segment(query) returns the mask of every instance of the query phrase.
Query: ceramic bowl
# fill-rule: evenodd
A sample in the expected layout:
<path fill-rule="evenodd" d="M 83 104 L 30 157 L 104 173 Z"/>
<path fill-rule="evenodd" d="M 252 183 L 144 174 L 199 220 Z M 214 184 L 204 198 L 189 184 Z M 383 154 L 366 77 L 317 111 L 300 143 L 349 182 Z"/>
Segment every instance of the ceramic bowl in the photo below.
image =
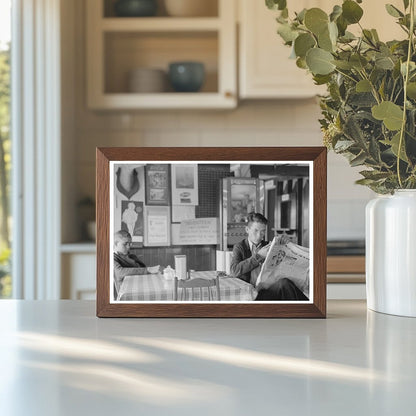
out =
<path fill-rule="evenodd" d="M 184 62 L 174 62 L 169 64 L 169 73 L 168 73 L 170 82 L 174 90 L 178 92 L 196 92 L 200 90 L 204 82 L 205 76 L 205 71 L 204 64 L 200 62 L 182 61 Z"/>
<path fill-rule="evenodd" d="M 114 5 L 114 9 L 116 16 L 125 17 L 145 17 L 152 16 L 156 15 L 157 9 L 157 4 L 156 0 L 118 0 Z"/>
<path fill-rule="evenodd" d="M 132 93 L 159 93 L 167 91 L 167 75 L 165 71 L 160 69 L 146 68 L 137 68 L 130 71 L 128 78 L 128 91 Z"/>

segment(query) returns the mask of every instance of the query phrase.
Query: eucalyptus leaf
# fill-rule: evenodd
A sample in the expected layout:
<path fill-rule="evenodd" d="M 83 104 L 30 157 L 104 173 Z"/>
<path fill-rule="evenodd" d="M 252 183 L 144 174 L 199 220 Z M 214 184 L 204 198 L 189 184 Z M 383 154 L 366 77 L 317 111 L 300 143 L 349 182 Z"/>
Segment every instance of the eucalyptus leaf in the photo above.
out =
<path fill-rule="evenodd" d="M 333 59 L 333 55 L 329 52 L 319 48 L 313 48 L 308 51 L 306 55 L 306 62 L 310 71 L 314 74 L 325 75 L 331 73 L 335 69 L 335 65 L 332 63 Z"/>
<path fill-rule="evenodd" d="M 356 53 L 352 55 L 349 62 L 350 62 L 353 67 L 359 70 L 363 69 L 368 63 L 366 59 L 362 56 Z"/>
<path fill-rule="evenodd" d="M 363 164 L 367 157 L 364 151 L 354 158 L 350 160 L 350 166 L 353 167 L 359 166 Z"/>
<path fill-rule="evenodd" d="M 334 146 L 334 150 L 336 151 L 343 152 L 347 150 L 352 146 L 354 145 L 354 142 L 350 140 L 338 140 Z"/>
<path fill-rule="evenodd" d="M 296 39 L 298 35 L 298 32 L 292 29 L 292 27 L 288 24 L 280 24 L 278 28 L 278 33 L 286 43 L 290 43 Z"/>
<path fill-rule="evenodd" d="M 355 184 L 361 185 L 368 186 L 372 185 L 374 182 L 374 180 L 372 179 L 360 179 L 356 181 L 355 180 Z"/>
<path fill-rule="evenodd" d="M 277 23 L 282 24 L 288 24 L 288 22 L 287 17 L 283 16 L 283 14 L 282 14 L 276 18 Z"/>
<path fill-rule="evenodd" d="M 297 20 L 301 21 L 299 22 L 304 22 L 305 15 L 307 10 L 305 7 L 301 12 L 297 13 L 296 16 Z"/>
<path fill-rule="evenodd" d="M 313 33 L 318 36 L 321 33 L 327 30 L 328 20 L 329 22 L 328 16 L 322 9 L 318 8 L 312 8 L 307 10 L 305 14 L 304 23 L 307 28 Z"/>
<path fill-rule="evenodd" d="M 348 70 L 352 69 L 352 65 L 350 62 L 342 60 L 333 60 L 332 63 L 338 68 L 344 70 Z"/>
<path fill-rule="evenodd" d="M 358 23 L 363 15 L 363 9 L 354 1 L 350 0 L 346 0 L 342 5 L 342 9 L 343 11 L 342 15 L 349 24 L 351 24 Z"/>
<path fill-rule="evenodd" d="M 386 82 L 385 78 L 383 78 L 381 83 L 378 89 L 378 92 L 380 96 L 383 100 L 387 100 L 386 94 L 385 91 Z"/>
<path fill-rule="evenodd" d="M 400 71 L 403 77 L 404 76 L 406 75 L 406 71 L 407 67 L 405 62 L 400 64 Z M 411 73 L 416 70 L 416 65 L 415 63 L 411 61 L 409 64 L 409 73 Z"/>
<path fill-rule="evenodd" d="M 416 100 L 416 82 L 411 82 L 407 84 L 407 96 L 408 98 Z"/>
<path fill-rule="evenodd" d="M 351 140 L 355 142 L 360 150 L 366 148 L 366 139 L 360 125 L 361 119 L 356 114 L 351 116 L 346 120 L 344 128 L 345 135 Z"/>
<path fill-rule="evenodd" d="M 337 42 L 338 34 L 338 28 L 335 22 L 329 22 L 328 26 L 329 34 L 331 41 L 335 48 Z"/>
<path fill-rule="evenodd" d="M 394 68 L 395 62 L 394 62 L 392 57 L 391 57 L 380 56 L 375 59 L 375 64 L 378 68 L 386 70 L 393 70 Z"/>
<path fill-rule="evenodd" d="M 305 58 L 303 57 L 299 57 L 296 59 L 296 63 L 297 67 L 301 68 L 302 69 L 306 69 L 308 68 L 306 62 Z"/>
<path fill-rule="evenodd" d="M 370 30 L 364 29 L 363 32 L 364 37 L 367 42 L 372 45 L 374 45 L 376 42 L 371 31 Z"/>
<path fill-rule="evenodd" d="M 385 179 L 391 175 L 389 172 L 381 172 L 376 170 L 372 170 L 370 171 L 363 171 L 359 172 L 364 178 L 369 179 L 376 180 Z"/>
<path fill-rule="evenodd" d="M 376 42 L 379 42 L 380 40 L 376 29 L 371 29 L 371 31 L 373 38 Z"/>
<path fill-rule="evenodd" d="M 345 18 L 341 14 L 336 21 L 338 31 L 341 37 L 345 35 L 347 27 L 348 27 L 348 23 Z"/>
<path fill-rule="evenodd" d="M 400 136 L 400 132 L 398 132 L 398 133 L 394 135 L 390 143 L 391 149 L 393 153 L 397 158 L 399 153 Z M 408 159 L 405 150 L 405 142 L 403 139 L 402 144 L 400 148 L 400 154 L 399 158 L 404 161 L 408 163 Z"/>
<path fill-rule="evenodd" d="M 373 162 L 376 166 L 379 166 L 381 161 L 381 157 L 380 150 L 377 139 L 373 136 L 370 136 L 369 143 L 369 152 Z"/>
<path fill-rule="evenodd" d="M 341 17 L 342 13 L 342 7 L 338 5 L 334 5 L 332 13 L 329 16 L 331 22 L 333 22 L 337 20 L 340 15 Z"/>
<path fill-rule="evenodd" d="M 338 41 L 343 43 L 347 43 L 351 42 L 356 39 L 357 39 L 355 35 L 352 33 L 348 31 L 345 31 L 344 35 L 338 38 Z M 337 24 L 337 28 L 339 32 L 339 27 Z"/>
<path fill-rule="evenodd" d="M 403 110 L 397 105 L 390 101 L 384 101 L 379 104 L 374 106 L 372 109 L 372 113 L 373 117 L 377 119 L 382 121 L 387 128 L 388 129 L 393 131 L 401 129 L 403 114 Z"/>
<path fill-rule="evenodd" d="M 367 80 L 366 79 L 359 81 L 356 85 L 356 91 L 359 92 L 371 92 L 372 88 L 371 87 L 371 83 Z"/>
<path fill-rule="evenodd" d="M 410 14 L 406 14 L 405 16 L 398 19 L 399 24 L 400 24 L 409 29 L 410 27 Z"/>
<path fill-rule="evenodd" d="M 380 84 L 386 75 L 386 71 L 376 67 L 375 66 L 370 75 L 370 80 L 374 86 Z"/>
<path fill-rule="evenodd" d="M 397 18 L 405 16 L 404 15 L 401 11 L 391 4 L 386 4 L 385 7 L 388 13 L 392 16 Z"/>
<path fill-rule="evenodd" d="M 294 44 L 294 48 L 296 55 L 296 56 L 304 58 L 309 49 L 313 48 L 316 44 L 316 42 L 314 38 L 311 34 L 307 33 L 301 33 L 295 40 Z"/>
<path fill-rule="evenodd" d="M 318 36 L 318 44 L 320 48 L 325 50 L 329 52 L 333 52 L 334 50 L 334 45 L 332 41 L 330 35 L 328 27 L 325 31 L 321 32 Z"/>
<path fill-rule="evenodd" d="M 285 7 L 286 9 L 287 4 L 286 0 L 265 0 L 265 3 L 268 8 L 274 10 L 283 10 Z"/>
<path fill-rule="evenodd" d="M 314 74 L 313 78 L 316 85 L 320 85 L 327 84 L 330 80 L 330 75 L 326 75 Z"/>

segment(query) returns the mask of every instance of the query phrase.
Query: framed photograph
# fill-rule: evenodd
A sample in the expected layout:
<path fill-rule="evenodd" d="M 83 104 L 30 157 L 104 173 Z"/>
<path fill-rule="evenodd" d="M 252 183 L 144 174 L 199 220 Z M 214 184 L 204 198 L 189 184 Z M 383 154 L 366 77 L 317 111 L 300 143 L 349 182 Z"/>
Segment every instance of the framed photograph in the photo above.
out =
<path fill-rule="evenodd" d="M 165 164 L 149 164 L 145 166 L 146 197 L 146 205 L 160 205 L 165 206 L 169 205 L 169 165 Z"/>
<path fill-rule="evenodd" d="M 326 318 L 326 151 L 325 147 L 255 147 L 227 148 L 143 148 L 97 148 L 96 200 L 97 204 L 97 317 L 171 317 Z M 120 199 L 115 169 L 130 172 L 133 166 L 143 168 L 147 191 L 136 196 L 134 205 Z M 171 205 L 156 206 L 155 202 L 160 196 L 150 197 L 150 189 L 165 189 L 177 211 L 171 216 Z M 180 215 L 180 207 L 194 206 L 193 214 Z M 145 246 L 139 247 L 132 243 L 142 233 Z M 197 173 L 212 172 L 204 177 Z M 171 172 L 171 180 L 166 180 Z"/>

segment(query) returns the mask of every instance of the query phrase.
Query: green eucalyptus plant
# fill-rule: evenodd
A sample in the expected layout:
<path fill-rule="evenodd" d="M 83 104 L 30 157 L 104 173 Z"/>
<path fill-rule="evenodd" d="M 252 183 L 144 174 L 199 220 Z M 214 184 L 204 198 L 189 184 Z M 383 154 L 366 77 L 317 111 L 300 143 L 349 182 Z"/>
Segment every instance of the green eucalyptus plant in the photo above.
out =
<path fill-rule="evenodd" d="M 381 42 L 376 30 L 363 28 L 360 23 L 363 13 L 361 6 L 362 0 L 345 0 L 339 5 L 335 5 L 329 14 L 319 8 L 304 9 L 290 18 L 286 0 L 265 0 L 268 8 L 280 11 L 277 18 L 278 33 L 287 45 L 292 47 L 292 53 L 296 58 L 296 65 L 311 73 L 316 84 L 326 84 L 327 95 L 319 97 L 323 117 L 320 121 L 326 147 L 347 157 L 351 166 L 366 166 L 360 173 L 364 177 L 356 182 L 381 194 L 392 193 L 398 188 L 416 189 L 416 72 L 414 40 L 414 0 L 403 0 L 403 10 L 389 4 L 384 6 L 404 32 L 404 39 Z M 347 29 L 352 25 L 357 25 L 360 35 L 356 36 Z"/>

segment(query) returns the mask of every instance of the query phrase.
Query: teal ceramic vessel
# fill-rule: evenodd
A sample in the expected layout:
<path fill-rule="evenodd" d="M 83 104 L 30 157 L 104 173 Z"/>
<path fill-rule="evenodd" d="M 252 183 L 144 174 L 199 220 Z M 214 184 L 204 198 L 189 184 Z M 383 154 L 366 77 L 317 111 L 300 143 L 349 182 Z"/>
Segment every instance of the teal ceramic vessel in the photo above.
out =
<path fill-rule="evenodd" d="M 184 62 L 174 62 L 169 65 L 169 79 L 172 86 L 175 91 L 180 92 L 196 92 L 200 90 L 204 82 L 205 76 L 205 71 L 204 64 L 200 62 L 182 61 Z"/>
<path fill-rule="evenodd" d="M 115 3 L 114 8 L 115 14 L 120 17 L 147 17 L 156 15 L 157 9 L 157 4 L 156 0 L 119 0 Z"/>

